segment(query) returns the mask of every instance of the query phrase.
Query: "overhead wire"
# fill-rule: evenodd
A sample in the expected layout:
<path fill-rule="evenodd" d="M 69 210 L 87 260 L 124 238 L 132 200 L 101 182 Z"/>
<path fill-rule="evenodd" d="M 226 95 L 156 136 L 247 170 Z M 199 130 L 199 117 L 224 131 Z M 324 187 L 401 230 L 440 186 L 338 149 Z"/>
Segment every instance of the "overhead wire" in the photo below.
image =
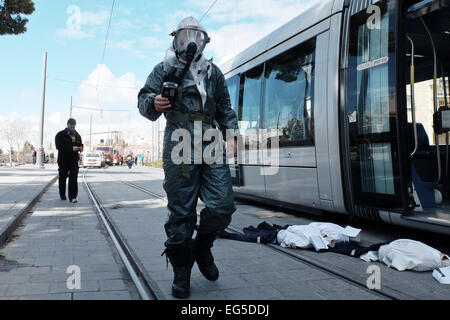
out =
<path fill-rule="evenodd" d="M 97 102 L 99 106 L 100 104 L 100 100 L 98 90 L 99 85 L 100 85 L 103 67 L 104 60 L 107 47 L 112 18 L 114 10 L 116 0 L 113 0 L 108 25 L 103 51 L 101 61 L 99 73 L 99 76 L 96 90 L 97 96 Z"/>
<path fill-rule="evenodd" d="M 200 19 L 199 22 L 201 22 L 207 15 L 212 9 L 218 1 L 219 0 L 215 0 L 205 13 L 203 15 Z"/>

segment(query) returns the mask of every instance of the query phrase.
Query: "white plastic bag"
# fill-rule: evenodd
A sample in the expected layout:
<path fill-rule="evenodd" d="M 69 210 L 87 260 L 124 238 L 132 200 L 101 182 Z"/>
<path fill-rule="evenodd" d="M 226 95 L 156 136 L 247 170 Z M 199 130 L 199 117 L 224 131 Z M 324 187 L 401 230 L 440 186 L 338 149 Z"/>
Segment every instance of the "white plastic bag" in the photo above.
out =
<path fill-rule="evenodd" d="M 443 255 L 439 251 L 420 242 L 406 239 L 401 239 L 391 242 L 389 245 L 381 246 L 379 250 L 379 260 L 385 263 L 388 267 L 392 267 L 400 271 L 408 270 L 421 271 L 430 271 L 436 268 L 439 268 L 443 266 Z"/>
<path fill-rule="evenodd" d="M 361 230 L 350 227 L 344 228 L 336 224 L 331 223 L 319 222 L 315 222 L 308 225 L 317 228 L 324 237 L 329 237 L 334 239 L 336 243 L 349 242 L 351 236 L 356 238 L 359 234 Z"/>
<path fill-rule="evenodd" d="M 292 226 L 284 230 L 279 231 L 277 235 L 277 240 L 281 247 L 297 248 L 308 249 L 314 246 L 316 250 L 327 249 L 327 242 L 322 236 L 320 232 L 317 228 L 311 226 L 305 225 L 300 225 L 296 226 Z"/>

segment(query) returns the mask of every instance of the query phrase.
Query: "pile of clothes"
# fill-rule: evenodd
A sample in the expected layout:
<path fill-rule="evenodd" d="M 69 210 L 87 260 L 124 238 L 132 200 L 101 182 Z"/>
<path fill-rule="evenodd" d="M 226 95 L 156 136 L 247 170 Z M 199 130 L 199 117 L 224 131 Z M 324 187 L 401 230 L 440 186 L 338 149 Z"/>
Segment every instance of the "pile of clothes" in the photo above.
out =
<path fill-rule="evenodd" d="M 332 252 L 360 258 L 366 262 L 379 261 L 399 271 L 411 270 L 418 271 L 430 271 L 450 266 L 450 257 L 429 246 L 417 241 L 407 239 L 403 239 L 373 245 L 369 247 L 361 246 L 359 235 L 361 230 L 349 226 L 345 228 L 332 223 L 313 222 L 308 225 L 283 226 L 273 225 L 264 222 L 256 227 L 251 226 L 243 229 L 243 234 L 223 231 L 217 235 L 222 238 L 249 242 L 278 244 L 285 248 L 295 248 L 311 250 L 318 252 Z"/>

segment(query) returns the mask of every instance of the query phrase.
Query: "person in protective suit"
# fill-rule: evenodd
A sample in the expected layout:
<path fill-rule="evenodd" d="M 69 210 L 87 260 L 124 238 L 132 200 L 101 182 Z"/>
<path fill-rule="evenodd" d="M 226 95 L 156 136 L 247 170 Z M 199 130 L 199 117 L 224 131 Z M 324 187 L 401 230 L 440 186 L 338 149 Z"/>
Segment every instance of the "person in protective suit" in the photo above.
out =
<path fill-rule="evenodd" d="M 163 113 L 167 121 L 164 136 L 163 161 L 165 176 L 163 185 L 168 199 L 168 216 L 165 227 L 167 237 L 165 253 L 174 268 L 174 281 L 172 287 L 172 295 L 179 298 L 189 297 L 191 268 L 196 261 L 200 271 L 209 281 L 216 281 L 220 275 L 211 252 L 217 232 L 223 231 L 231 223 L 231 217 L 235 210 L 231 176 L 226 161 L 207 164 L 203 161 L 194 161 L 195 152 L 191 152 L 190 162 L 183 160 L 183 164 L 177 164 L 171 157 L 173 149 L 180 142 L 172 140 L 172 134 L 178 129 L 186 129 L 191 137 L 190 149 L 199 148 L 203 152 L 207 144 L 203 142 L 194 146 L 194 128 L 197 133 L 219 127 L 225 141 L 227 130 L 238 130 L 237 116 L 231 106 L 229 93 L 224 76 L 218 67 L 204 57 L 203 50 L 210 40 L 206 31 L 195 18 L 190 17 L 181 21 L 176 30 L 171 34 L 174 38 L 172 46 L 168 49 L 165 60 L 155 67 L 138 95 L 138 106 L 140 114 L 152 121 L 156 121 Z M 170 100 L 162 96 L 163 86 L 166 82 L 177 83 L 176 97 Z M 197 225 L 197 208 L 198 196 L 204 202 L 205 208 L 201 210 L 199 227 Z M 228 140 L 228 149 L 237 152 L 237 141 L 233 138 Z M 195 239 L 192 239 L 195 228 L 197 232 Z"/>

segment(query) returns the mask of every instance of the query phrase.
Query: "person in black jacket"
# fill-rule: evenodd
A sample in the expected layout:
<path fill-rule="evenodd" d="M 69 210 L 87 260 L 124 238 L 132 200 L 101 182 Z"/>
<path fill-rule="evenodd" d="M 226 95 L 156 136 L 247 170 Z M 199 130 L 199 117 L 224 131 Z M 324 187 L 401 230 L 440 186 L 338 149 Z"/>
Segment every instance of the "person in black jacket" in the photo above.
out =
<path fill-rule="evenodd" d="M 61 200 L 66 200 L 66 181 L 69 176 L 69 199 L 71 203 L 77 203 L 76 199 L 78 194 L 78 186 L 77 181 L 79 169 L 79 153 L 83 151 L 84 146 L 83 146 L 81 137 L 75 129 L 76 125 L 76 121 L 73 119 L 69 119 L 67 123 L 67 128 L 58 133 L 55 138 L 55 144 L 58 151 L 59 182 L 59 191 Z"/>

